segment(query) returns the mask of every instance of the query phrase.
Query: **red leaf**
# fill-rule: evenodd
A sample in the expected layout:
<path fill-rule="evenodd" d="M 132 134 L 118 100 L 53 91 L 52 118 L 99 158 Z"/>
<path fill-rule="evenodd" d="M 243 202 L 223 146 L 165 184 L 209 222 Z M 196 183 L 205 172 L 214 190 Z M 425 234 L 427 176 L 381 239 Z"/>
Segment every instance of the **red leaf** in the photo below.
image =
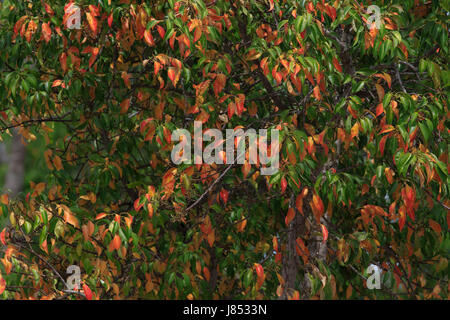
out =
<path fill-rule="evenodd" d="M 108 17 L 108 25 L 111 29 L 112 26 L 113 20 L 113 14 L 111 13 Z"/>
<path fill-rule="evenodd" d="M 336 58 L 333 58 L 333 64 L 337 71 L 340 71 L 338 72 L 342 73 L 342 67 L 339 62 Z"/>
<path fill-rule="evenodd" d="M 227 190 L 223 189 L 220 192 L 220 197 L 224 203 L 225 204 L 226 204 L 228 200 L 229 192 Z"/>
<path fill-rule="evenodd" d="M 256 269 L 257 277 L 257 289 L 259 290 L 263 283 L 265 278 L 264 274 L 264 270 L 260 263 L 254 263 L 255 269 Z"/>
<path fill-rule="evenodd" d="M 134 203 L 134 210 L 135 208 L 136 212 L 139 212 L 140 210 L 143 206 L 143 204 L 140 204 L 140 198 L 137 198 Z"/>
<path fill-rule="evenodd" d="M 376 115 L 377 117 L 383 113 L 384 111 L 383 103 L 379 103 L 376 109 Z"/>
<path fill-rule="evenodd" d="M 380 140 L 379 147 L 380 152 L 383 157 L 386 142 L 388 137 L 388 135 L 385 136 Z"/>
<path fill-rule="evenodd" d="M 47 13 L 48 14 L 51 16 L 55 15 L 54 14 L 54 12 L 51 8 L 47 3 L 44 3 L 44 6 L 45 10 Z"/>
<path fill-rule="evenodd" d="M 91 12 L 92 16 L 96 17 L 99 16 L 100 16 L 100 12 L 98 7 L 93 5 L 89 5 L 88 7 L 90 12 Z"/>
<path fill-rule="evenodd" d="M 287 181 L 285 177 L 284 176 L 281 180 L 281 193 L 284 193 L 286 189 L 287 185 Z"/>
<path fill-rule="evenodd" d="M 83 290 L 87 300 L 92 300 L 92 292 L 90 288 L 85 284 L 83 284 Z"/>
<path fill-rule="evenodd" d="M 157 30 L 161 38 L 163 39 L 165 35 L 165 31 L 164 28 L 158 25 L 157 28 Z"/>

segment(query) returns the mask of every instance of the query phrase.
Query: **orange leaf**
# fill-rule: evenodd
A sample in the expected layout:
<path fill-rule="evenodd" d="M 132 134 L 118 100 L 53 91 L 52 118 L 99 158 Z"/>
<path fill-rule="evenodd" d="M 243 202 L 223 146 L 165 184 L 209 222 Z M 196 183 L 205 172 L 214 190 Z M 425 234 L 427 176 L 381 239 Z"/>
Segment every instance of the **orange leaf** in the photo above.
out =
<path fill-rule="evenodd" d="M 294 218 L 295 216 L 295 210 L 293 208 L 289 208 L 285 220 L 286 225 L 288 226 Z"/>
<path fill-rule="evenodd" d="M 86 12 L 86 15 L 89 26 L 95 35 L 97 32 L 97 19 L 93 16 L 91 12 Z"/>
<path fill-rule="evenodd" d="M 284 193 L 286 189 L 287 185 L 287 181 L 285 177 L 284 176 L 281 180 L 281 193 Z"/>
<path fill-rule="evenodd" d="M 147 206 L 148 214 L 151 219 L 153 216 L 154 211 L 153 207 L 151 203 L 148 203 Z"/>
<path fill-rule="evenodd" d="M 49 23 L 47 22 L 42 24 L 42 32 L 44 39 L 47 43 L 50 41 L 52 33 Z"/>
<path fill-rule="evenodd" d="M 296 207 L 298 211 L 302 214 L 303 214 L 303 198 L 302 194 L 299 194 L 296 199 Z"/>
<path fill-rule="evenodd" d="M 353 139 L 353 138 L 358 136 L 359 134 L 359 130 L 360 126 L 359 122 L 357 122 L 352 126 L 351 131 L 351 139 Z"/>
<path fill-rule="evenodd" d="M 52 87 L 62 86 L 60 85 L 63 83 L 62 80 L 55 80 L 52 85 Z"/>
<path fill-rule="evenodd" d="M 395 174 L 393 170 L 390 168 L 385 168 L 385 175 L 387 180 L 389 184 L 392 184 L 393 182 L 393 175 Z"/>
<path fill-rule="evenodd" d="M 323 214 L 324 210 L 324 205 L 320 197 L 315 193 L 313 194 L 313 198 L 310 204 L 310 205 L 317 220 L 320 224 L 320 218 Z"/>
<path fill-rule="evenodd" d="M 48 255 L 48 251 L 47 240 L 46 238 L 41 245 L 40 244 L 41 249 L 47 253 Z"/>
<path fill-rule="evenodd" d="M 128 89 L 131 89 L 130 80 L 129 81 L 130 77 L 130 76 L 127 72 L 123 71 L 121 74 L 121 78 L 122 78 L 125 84 Z"/>
<path fill-rule="evenodd" d="M 105 213 L 99 213 L 95 218 L 95 220 L 98 220 L 103 218 L 108 215 Z"/>
<path fill-rule="evenodd" d="M 209 232 L 207 236 L 207 240 L 209 244 L 210 247 L 212 248 L 215 241 L 215 231 L 213 230 Z"/>
<path fill-rule="evenodd" d="M 258 59 L 261 55 L 261 53 L 256 51 L 257 50 L 251 49 L 248 53 L 245 59 L 248 61 L 250 61 Z"/>
<path fill-rule="evenodd" d="M 214 92 L 216 96 L 217 98 L 218 96 L 218 94 L 224 89 L 226 81 L 226 76 L 223 74 L 217 74 L 216 78 L 213 84 Z"/>
<path fill-rule="evenodd" d="M 385 95 L 385 91 L 381 85 L 377 84 L 375 84 L 375 85 L 379 99 L 380 103 L 382 101 Z"/>
<path fill-rule="evenodd" d="M 129 98 L 124 100 L 123 100 L 121 104 L 120 105 L 121 109 L 120 113 L 123 114 L 127 112 L 129 107 L 130 107 L 130 100 Z"/>
<path fill-rule="evenodd" d="M 326 227 L 324 226 L 326 225 L 321 224 L 321 228 L 323 236 L 323 242 L 327 242 L 326 241 L 328 238 L 328 231 Z"/>
<path fill-rule="evenodd" d="M 5 233 L 6 228 L 5 230 L 4 228 L 0 234 L 0 240 L 2 244 L 6 246 Z"/>
<path fill-rule="evenodd" d="M 299 256 L 301 256 L 305 265 L 308 263 L 309 255 L 309 251 L 308 249 L 301 238 L 297 238 L 296 241 L 296 251 Z"/>
<path fill-rule="evenodd" d="M 25 33 L 25 37 L 28 43 L 29 42 L 31 41 L 32 34 L 33 35 L 37 28 L 37 26 L 33 19 L 28 24 L 28 25 L 27 29 Z"/>
<path fill-rule="evenodd" d="M 244 107 L 245 99 L 246 98 L 244 94 L 240 94 L 235 98 L 236 110 L 237 114 L 240 116 L 245 109 Z"/>
<path fill-rule="evenodd" d="M 203 268 L 203 272 L 206 280 L 209 281 L 210 279 L 210 274 L 209 270 L 206 266 Z"/>
<path fill-rule="evenodd" d="M 118 250 L 121 246 L 121 241 L 122 243 L 120 236 L 117 234 L 116 234 L 111 242 L 109 247 L 109 251 Z"/>
<path fill-rule="evenodd" d="M 1 194 L 0 201 L 1 203 L 5 205 L 8 205 L 9 201 L 9 197 L 8 194 L 3 194 L 2 196 Z"/>
<path fill-rule="evenodd" d="M 406 211 L 405 206 L 401 206 L 399 209 L 399 215 L 400 213 L 399 221 L 399 225 L 400 231 L 402 230 L 406 221 Z"/>
<path fill-rule="evenodd" d="M 60 56 L 59 60 L 60 62 L 61 68 L 65 74 L 66 70 L 67 72 L 67 55 L 64 51 Z"/>
<path fill-rule="evenodd" d="M 376 108 L 376 115 L 377 117 L 383 113 L 384 111 L 383 103 L 382 102 L 378 104 Z"/>
<path fill-rule="evenodd" d="M 56 155 L 53 159 L 53 163 L 56 170 L 59 171 L 64 169 L 63 164 L 62 166 L 62 161 L 60 157 Z"/>
<path fill-rule="evenodd" d="M 172 82 L 174 87 L 176 87 L 178 81 L 180 76 L 180 69 L 179 69 L 175 67 L 169 67 L 168 72 L 168 76 L 169 78 Z"/>
<path fill-rule="evenodd" d="M 317 84 L 314 88 L 313 93 L 314 97 L 318 100 L 320 101 L 322 97 L 321 98 L 320 89 L 318 85 Z"/>
<path fill-rule="evenodd" d="M 77 228 L 79 227 L 78 221 L 72 213 L 71 213 L 70 209 L 66 208 L 66 210 L 64 210 L 64 218 L 65 222 L 70 224 Z"/>

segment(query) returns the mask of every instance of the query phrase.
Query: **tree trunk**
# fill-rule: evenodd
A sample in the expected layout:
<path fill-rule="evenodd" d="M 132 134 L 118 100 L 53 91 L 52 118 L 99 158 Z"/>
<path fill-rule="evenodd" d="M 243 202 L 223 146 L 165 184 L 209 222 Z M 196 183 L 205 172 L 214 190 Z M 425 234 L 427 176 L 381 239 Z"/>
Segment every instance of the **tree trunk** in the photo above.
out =
<path fill-rule="evenodd" d="M 7 171 L 3 191 L 8 194 L 12 198 L 18 195 L 21 191 L 23 187 L 25 171 L 25 162 L 26 150 L 25 146 L 22 142 L 22 136 L 18 134 L 16 130 L 12 130 L 13 133 L 9 155 L 7 155 L 8 170 Z"/>

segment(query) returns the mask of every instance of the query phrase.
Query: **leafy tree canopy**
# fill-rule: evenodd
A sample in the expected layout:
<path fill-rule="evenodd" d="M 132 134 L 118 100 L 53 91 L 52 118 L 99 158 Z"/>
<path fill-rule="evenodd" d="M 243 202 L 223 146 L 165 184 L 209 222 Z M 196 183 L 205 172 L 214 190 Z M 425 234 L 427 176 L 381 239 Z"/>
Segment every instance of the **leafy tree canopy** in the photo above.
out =
<path fill-rule="evenodd" d="M 45 143 L 46 180 L 29 182 L 31 192 L 11 200 L 6 193 L 0 196 L 0 213 L 11 222 L 0 234 L 4 246 L 0 266 L 0 293 L 3 298 L 73 298 L 224 299 L 307 299 L 384 298 L 415 299 L 448 298 L 449 214 L 449 116 L 448 23 L 449 1 L 260 0 L 76 1 L 81 14 L 80 29 L 67 27 L 77 14 L 73 3 L 62 1 L 4 1 L 0 8 L 0 141 L 17 129 L 26 144 L 36 139 Z M 173 164 L 171 133 L 180 128 L 194 132 L 194 121 L 201 121 L 204 128 L 278 129 L 280 134 L 280 170 L 272 176 L 260 175 L 261 165 Z M 82 289 L 78 294 L 66 290 L 66 269 L 70 264 L 81 267 Z M 374 263 L 381 271 L 381 289 L 368 289 L 368 267 Z M 379 14 L 368 12 L 369 5 L 378 5 Z"/>

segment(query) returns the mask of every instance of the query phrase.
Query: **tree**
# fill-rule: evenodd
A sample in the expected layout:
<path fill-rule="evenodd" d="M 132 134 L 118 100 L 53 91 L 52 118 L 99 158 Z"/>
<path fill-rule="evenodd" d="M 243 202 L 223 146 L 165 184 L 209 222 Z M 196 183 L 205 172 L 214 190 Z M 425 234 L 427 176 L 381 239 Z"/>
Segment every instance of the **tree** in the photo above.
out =
<path fill-rule="evenodd" d="M 448 298 L 449 211 L 448 188 L 448 83 L 448 1 L 367 1 L 219 0 L 119 1 L 37 2 L 4 0 L 1 11 L 0 54 L 1 85 L 0 138 L 16 128 L 26 141 L 38 139 L 46 142 L 47 180 L 30 182 L 32 191 L 24 197 L 1 196 L 0 213 L 10 218 L 12 226 L 3 230 L 0 237 L 6 248 L 2 258 L 0 292 L 4 298 L 125 298 L 172 299 L 239 298 L 243 299 Z M 280 170 L 272 176 L 260 175 L 261 165 L 173 164 L 171 133 L 181 128 L 193 133 L 194 121 L 201 121 L 204 128 L 231 129 L 235 128 L 278 129 L 280 137 Z M 65 285 L 68 265 L 80 265 L 83 291 L 68 291 Z M 368 266 L 381 271 L 381 289 L 367 289 Z M 81 13 L 80 30 L 67 26 L 75 17 L 77 7 Z M 54 130 L 65 131 L 64 139 L 55 139 Z M 369 4 L 376 4 L 379 11 L 368 11 Z"/>

